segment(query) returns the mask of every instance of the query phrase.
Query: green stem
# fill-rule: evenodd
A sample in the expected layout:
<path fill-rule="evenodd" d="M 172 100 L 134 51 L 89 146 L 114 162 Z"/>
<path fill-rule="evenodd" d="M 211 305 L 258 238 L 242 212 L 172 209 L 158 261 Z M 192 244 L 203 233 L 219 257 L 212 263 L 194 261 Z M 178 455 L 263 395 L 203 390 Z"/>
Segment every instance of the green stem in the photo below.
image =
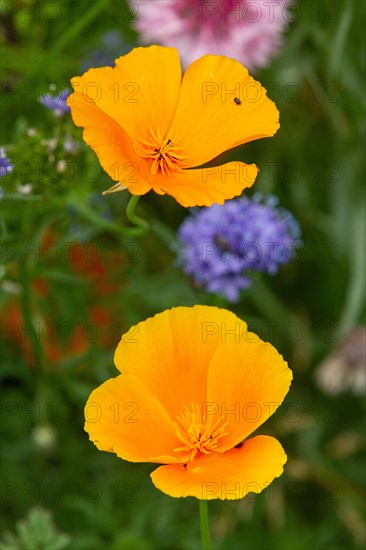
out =
<path fill-rule="evenodd" d="M 200 518 L 201 536 L 202 550 L 211 550 L 212 548 L 211 541 L 209 524 L 208 509 L 208 504 L 207 500 L 199 500 Z"/>
<path fill-rule="evenodd" d="M 126 227 L 119 223 L 110 221 L 104 218 L 86 204 L 79 199 L 70 196 L 67 201 L 67 205 L 75 208 L 79 215 L 90 222 L 101 230 L 110 231 L 118 235 L 140 236 L 146 233 L 149 229 L 149 224 L 144 220 L 134 214 L 134 209 L 140 197 L 132 196 L 127 206 L 126 215 L 131 222 L 135 224 L 135 227 Z M 64 208 L 64 203 L 54 201 L 54 205 L 63 206 Z"/>
<path fill-rule="evenodd" d="M 140 196 L 136 195 L 132 195 L 127 206 L 126 213 L 127 219 L 137 227 L 133 228 L 135 236 L 145 234 L 149 229 L 149 223 L 144 220 L 135 214 L 135 209 L 140 198 Z"/>
<path fill-rule="evenodd" d="M 361 199 L 355 208 L 353 214 L 353 237 L 350 242 L 353 244 L 353 250 L 350 246 L 350 280 L 348 286 L 345 304 L 339 324 L 340 332 L 343 338 L 358 322 L 364 305 L 365 297 L 365 272 L 364 268 L 366 256 L 364 246 L 365 224 L 364 210 L 365 202 Z"/>
<path fill-rule="evenodd" d="M 23 319 L 31 345 L 35 354 L 37 368 L 42 371 L 45 367 L 43 359 L 43 351 L 39 334 L 36 326 L 33 321 L 31 302 L 32 291 L 31 284 L 31 276 L 28 263 L 28 254 L 24 251 L 20 257 L 19 268 L 20 281 L 22 286 L 21 303 Z M 29 204 L 23 209 L 22 226 L 22 240 L 25 246 L 29 243 L 30 209 L 28 208 Z"/>

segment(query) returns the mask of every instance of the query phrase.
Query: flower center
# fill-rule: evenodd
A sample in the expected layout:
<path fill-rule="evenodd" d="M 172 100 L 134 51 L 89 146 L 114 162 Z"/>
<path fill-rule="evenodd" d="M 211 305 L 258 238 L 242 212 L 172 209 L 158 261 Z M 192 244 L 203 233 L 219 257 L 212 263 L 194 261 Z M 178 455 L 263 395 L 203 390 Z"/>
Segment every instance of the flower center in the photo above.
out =
<path fill-rule="evenodd" d="M 155 131 L 149 126 L 150 134 L 150 139 L 136 138 L 133 143 L 134 149 L 139 156 L 152 160 L 151 167 L 151 173 L 156 176 L 160 170 L 163 175 L 170 176 L 172 171 L 183 171 L 180 165 L 185 158 L 181 153 L 183 150 L 175 145 L 179 138 L 175 137 L 168 138 L 163 136 L 159 129 Z"/>
<path fill-rule="evenodd" d="M 177 436 L 184 446 L 174 449 L 176 451 L 191 451 L 190 461 L 194 458 L 198 452 L 206 454 L 213 452 L 217 449 L 220 439 L 228 433 L 225 429 L 229 422 L 223 423 L 220 417 L 215 423 L 207 421 L 203 422 L 201 411 L 199 405 L 192 403 L 190 408 L 186 407 L 184 411 L 179 414 L 175 423 Z"/>

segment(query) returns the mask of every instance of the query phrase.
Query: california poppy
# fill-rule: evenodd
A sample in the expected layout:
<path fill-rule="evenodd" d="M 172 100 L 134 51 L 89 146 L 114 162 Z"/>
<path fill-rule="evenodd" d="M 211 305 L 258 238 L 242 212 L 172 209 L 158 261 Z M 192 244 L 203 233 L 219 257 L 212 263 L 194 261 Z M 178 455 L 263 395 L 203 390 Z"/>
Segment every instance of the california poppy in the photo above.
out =
<path fill-rule="evenodd" d="M 286 455 L 280 443 L 272 437 L 261 435 L 247 439 L 280 405 L 290 386 L 292 374 L 286 363 L 273 346 L 260 340 L 254 333 L 248 332 L 246 323 L 227 310 L 206 306 L 172 308 L 133 327 L 123 336 L 115 354 L 115 364 L 122 374 L 105 382 L 91 394 L 85 408 L 85 429 L 98 449 L 112 452 L 123 459 L 134 462 L 149 462 L 163 464 L 150 474 L 157 488 L 173 497 L 193 496 L 202 499 L 240 499 L 250 492 L 260 492 L 282 473 Z"/>
<path fill-rule="evenodd" d="M 256 166 L 237 161 L 214 167 L 201 167 L 225 151 L 253 140 L 274 135 L 279 126 L 279 114 L 275 105 L 266 95 L 266 90 L 248 74 L 247 70 L 236 60 L 217 55 L 205 55 L 190 65 L 182 78 L 179 56 L 175 48 L 152 46 L 145 48 L 137 48 L 116 60 L 115 66 L 91 69 L 81 76 L 70 80 L 75 92 L 67 99 L 75 124 L 84 128 L 83 138 L 94 149 L 104 169 L 116 183 L 108 192 L 126 189 L 133 195 L 143 195 L 152 189 L 159 194 L 169 194 L 184 206 L 208 206 L 232 198 L 254 183 L 258 170 Z"/>

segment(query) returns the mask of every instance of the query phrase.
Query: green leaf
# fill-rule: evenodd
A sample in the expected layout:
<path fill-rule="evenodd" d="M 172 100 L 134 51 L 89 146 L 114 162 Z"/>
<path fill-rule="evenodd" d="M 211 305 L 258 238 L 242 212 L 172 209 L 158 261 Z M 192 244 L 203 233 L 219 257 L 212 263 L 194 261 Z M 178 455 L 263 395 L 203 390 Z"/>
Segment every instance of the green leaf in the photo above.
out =
<path fill-rule="evenodd" d="M 55 527 L 53 523 L 52 517 L 49 511 L 39 507 L 34 507 L 29 512 L 25 520 L 22 520 L 17 523 L 15 535 L 9 532 L 4 533 L 0 548 L 4 550 L 62 550 L 68 546 L 71 540 L 69 535 L 59 532 Z"/>

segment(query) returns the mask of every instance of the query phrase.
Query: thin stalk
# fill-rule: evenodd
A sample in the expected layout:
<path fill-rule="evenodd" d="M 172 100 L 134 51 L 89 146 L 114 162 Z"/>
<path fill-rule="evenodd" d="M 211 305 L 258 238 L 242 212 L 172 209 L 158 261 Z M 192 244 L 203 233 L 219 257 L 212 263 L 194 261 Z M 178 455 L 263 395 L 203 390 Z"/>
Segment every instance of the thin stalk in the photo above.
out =
<path fill-rule="evenodd" d="M 208 500 L 199 500 L 200 517 L 201 539 L 202 546 L 202 550 L 212 550 L 210 531 L 209 525 L 208 506 Z"/>
<path fill-rule="evenodd" d="M 29 270 L 28 255 L 25 250 L 28 243 L 29 236 L 30 216 L 30 210 L 27 205 L 24 209 L 22 220 L 22 238 L 24 245 L 24 252 L 21 253 L 19 264 L 19 269 L 20 281 L 22 286 L 21 303 L 23 320 L 31 345 L 35 354 L 36 365 L 38 369 L 43 370 L 45 367 L 43 359 L 43 351 L 40 339 L 40 336 L 33 321 L 33 318 L 31 304 L 32 291 L 31 282 L 31 275 Z"/>
<path fill-rule="evenodd" d="M 135 228 L 131 228 L 136 236 L 145 234 L 149 229 L 149 224 L 143 219 L 135 214 L 135 209 L 140 198 L 140 196 L 132 195 L 127 206 L 126 213 L 127 218 L 130 222 L 136 226 Z"/>

